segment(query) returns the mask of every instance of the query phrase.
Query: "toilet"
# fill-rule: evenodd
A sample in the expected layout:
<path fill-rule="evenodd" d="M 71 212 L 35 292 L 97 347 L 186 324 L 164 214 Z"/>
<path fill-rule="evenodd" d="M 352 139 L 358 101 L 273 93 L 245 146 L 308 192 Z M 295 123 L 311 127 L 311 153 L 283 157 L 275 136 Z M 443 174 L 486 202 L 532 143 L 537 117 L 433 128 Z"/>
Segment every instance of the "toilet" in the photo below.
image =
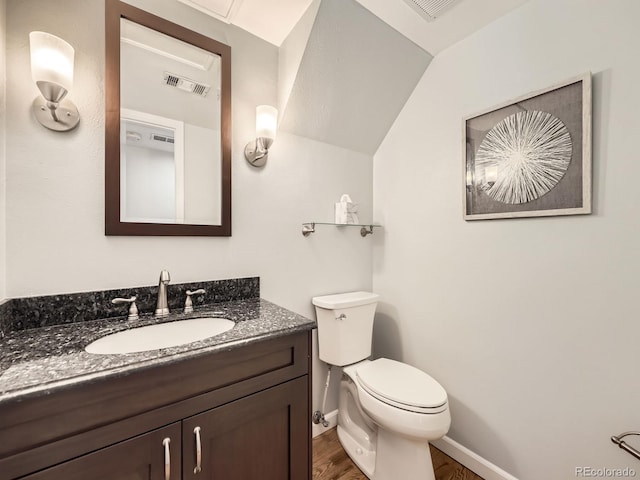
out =
<path fill-rule="evenodd" d="M 370 480 L 435 480 L 428 442 L 442 437 L 447 433 L 451 420 L 446 391 L 440 384 L 426 373 L 407 364 L 386 358 L 370 360 L 374 317 L 378 295 L 368 292 L 351 292 L 312 298 L 316 310 L 319 348 L 319 358 L 330 365 L 344 367 L 340 385 L 337 433 L 343 447 L 349 456 Z"/>

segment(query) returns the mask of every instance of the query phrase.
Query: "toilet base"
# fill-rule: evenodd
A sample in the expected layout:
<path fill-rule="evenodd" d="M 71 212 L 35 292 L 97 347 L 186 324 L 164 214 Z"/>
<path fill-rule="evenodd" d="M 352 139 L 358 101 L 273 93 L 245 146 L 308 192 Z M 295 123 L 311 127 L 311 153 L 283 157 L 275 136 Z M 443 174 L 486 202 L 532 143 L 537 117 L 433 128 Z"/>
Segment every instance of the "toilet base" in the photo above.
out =
<path fill-rule="evenodd" d="M 360 470 L 371 480 L 396 480 L 400 477 L 404 480 L 435 480 L 433 465 L 428 441 L 420 441 L 399 436 L 379 428 L 377 439 L 377 452 L 372 450 L 364 450 L 360 444 L 342 427 L 338 425 L 337 432 L 339 440 L 345 451 Z"/>
<path fill-rule="evenodd" d="M 406 480 L 435 480 L 435 476 L 428 441 L 409 438 L 379 428 L 377 434 L 377 453 L 376 463 L 372 480 L 395 480 L 399 478 Z"/>
<path fill-rule="evenodd" d="M 338 437 L 341 444 L 347 454 L 361 471 L 370 479 L 373 480 L 373 475 L 375 467 L 376 453 L 374 450 L 366 450 L 342 427 L 338 424 L 337 431 Z"/>

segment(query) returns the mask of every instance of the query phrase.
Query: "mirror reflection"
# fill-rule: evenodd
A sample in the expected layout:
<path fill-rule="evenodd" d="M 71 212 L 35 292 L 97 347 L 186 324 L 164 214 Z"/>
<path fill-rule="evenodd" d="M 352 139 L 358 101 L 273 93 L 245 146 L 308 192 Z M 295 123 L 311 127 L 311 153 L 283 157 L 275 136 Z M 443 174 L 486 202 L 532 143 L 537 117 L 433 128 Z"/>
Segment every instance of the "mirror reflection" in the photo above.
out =
<path fill-rule="evenodd" d="M 105 29 L 106 51 L 105 75 L 105 235 L 231 236 L 231 47 L 214 39 L 118 0 L 105 0 Z"/>
<path fill-rule="evenodd" d="M 221 84 L 221 65 L 220 56 L 121 17 L 120 63 L 120 222 L 211 225 L 221 225 L 221 181 L 222 165 L 220 88 Z"/>

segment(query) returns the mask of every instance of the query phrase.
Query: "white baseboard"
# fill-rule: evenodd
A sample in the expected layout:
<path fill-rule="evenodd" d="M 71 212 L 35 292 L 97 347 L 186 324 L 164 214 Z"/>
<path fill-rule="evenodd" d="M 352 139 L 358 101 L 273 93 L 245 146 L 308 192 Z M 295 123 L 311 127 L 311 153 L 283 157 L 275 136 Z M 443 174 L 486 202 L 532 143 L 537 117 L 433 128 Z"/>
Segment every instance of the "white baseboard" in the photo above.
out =
<path fill-rule="evenodd" d="M 312 437 L 316 438 L 315 437 L 337 426 L 338 410 L 336 409 L 326 414 L 325 415 L 325 419 L 329 424 L 326 428 L 321 424 L 312 424 Z"/>
<path fill-rule="evenodd" d="M 445 435 L 444 437 L 435 441 L 431 442 L 434 446 L 467 468 L 486 480 L 518 480 L 518 479 L 455 441 Z"/>

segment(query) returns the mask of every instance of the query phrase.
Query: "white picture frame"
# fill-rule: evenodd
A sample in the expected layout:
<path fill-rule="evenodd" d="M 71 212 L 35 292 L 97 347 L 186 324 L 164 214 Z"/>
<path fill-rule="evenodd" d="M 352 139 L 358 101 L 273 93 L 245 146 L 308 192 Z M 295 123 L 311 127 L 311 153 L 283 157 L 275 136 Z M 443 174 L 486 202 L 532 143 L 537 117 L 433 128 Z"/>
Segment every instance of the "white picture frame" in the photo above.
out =
<path fill-rule="evenodd" d="M 465 220 L 475 220 L 589 214 L 592 210 L 591 94 L 592 96 L 591 73 L 585 73 L 544 89 L 527 94 L 465 117 L 462 122 L 463 160 L 463 216 Z"/>

